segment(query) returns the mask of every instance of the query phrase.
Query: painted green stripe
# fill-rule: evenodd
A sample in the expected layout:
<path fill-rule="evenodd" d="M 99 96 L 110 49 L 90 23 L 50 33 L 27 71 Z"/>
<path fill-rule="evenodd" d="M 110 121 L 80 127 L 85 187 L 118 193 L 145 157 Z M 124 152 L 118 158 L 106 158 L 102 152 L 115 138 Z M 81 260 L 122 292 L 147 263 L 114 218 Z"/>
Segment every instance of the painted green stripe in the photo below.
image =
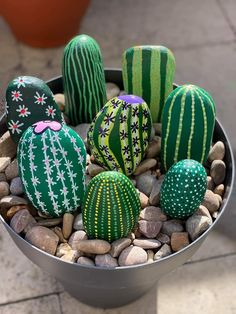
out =
<path fill-rule="evenodd" d="M 152 50 L 150 49 L 145 49 L 147 50 L 142 50 L 142 92 L 142 97 L 148 105 L 150 104 L 151 96 L 151 79 L 150 75 L 151 71 L 151 64 Z"/>
<path fill-rule="evenodd" d="M 127 70 L 128 83 L 127 90 L 126 90 L 128 94 L 133 94 L 133 70 L 132 72 L 133 66 L 134 50 L 132 47 L 130 50 L 129 48 L 126 54 L 126 58 Z"/>
<path fill-rule="evenodd" d="M 191 123 L 190 134 L 188 144 L 187 158 L 190 159 L 191 159 L 191 150 L 193 137 L 195 124 L 195 98 L 194 94 L 192 90 L 190 90 L 191 96 Z"/>
<path fill-rule="evenodd" d="M 131 159 L 132 163 L 132 169 L 134 169 L 134 149 L 133 149 L 134 147 L 132 141 L 132 132 L 128 132 L 128 137 L 129 147 L 131 147 L 130 152 Z M 130 128 L 132 115 L 130 108 L 128 111 L 128 116 L 127 123 Z"/>
<path fill-rule="evenodd" d="M 151 81 L 151 94 L 150 109 L 153 121 L 153 122 L 157 122 L 159 112 L 160 108 L 160 80 L 159 82 L 160 76 L 160 51 L 158 50 L 154 50 L 152 51 L 151 64 L 151 71 L 150 75 Z"/>
<path fill-rule="evenodd" d="M 144 144 L 143 142 L 144 132 L 143 132 L 141 127 L 140 126 L 139 129 L 139 135 L 140 143 L 139 147 L 141 147 L 141 155 L 144 156 Z M 138 117 L 139 125 L 143 126 L 142 125 L 144 124 L 145 117 L 143 115 L 143 110 L 142 105 L 139 105 L 139 113 Z"/>
<path fill-rule="evenodd" d="M 166 79 L 166 70 L 168 54 L 166 49 L 162 48 L 160 51 L 160 77 L 161 81 L 160 85 L 160 95 L 158 117 L 158 121 L 160 121 L 162 112 L 162 109 L 165 102 L 165 97 Z"/>
<path fill-rule="evenodd" d="M 135 64 L 135 67 L 132 68 L 132 72 L 133 74 L 132 79 L 133 77 L 133 83 L 132 92 L 135 96 L 136 95 L 140 96 L 140 92 L 142 89 L 142 50 L 140 46 L 140 48 L 136 47 L 135 50 L 133 57 L 133 64 Z"/>

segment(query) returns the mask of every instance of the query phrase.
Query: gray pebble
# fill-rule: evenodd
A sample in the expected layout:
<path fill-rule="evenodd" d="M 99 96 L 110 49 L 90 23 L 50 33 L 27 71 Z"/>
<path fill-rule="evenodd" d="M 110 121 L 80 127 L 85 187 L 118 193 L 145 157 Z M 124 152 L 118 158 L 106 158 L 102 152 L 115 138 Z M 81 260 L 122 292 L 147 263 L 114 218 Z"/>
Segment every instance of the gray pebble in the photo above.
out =
<path fill-rule="evenodd" d="M 83 124 L 79 124 L 75 127 L 73 127 L 71 126 L 77 134 L 81 137 L 84 142 L 87 137 L 87 133 L 89 129 L 90 125 L 89 123 L 81 123 Z"/>
<path fill-rule="evenodd" d="M 219 184 L 221 185 L 216 186 L 214 190 L 214 193 L 220 195 L 222 197 L 224 195 L 224 191 L 225 187 L 224 189 L 224 184 Z"/>
<path fill-rule="evenodd" d="M 121 266 L 128 266 L 140 264 L 148 262 L 147 261 L 147 254 L 145 250 L 139 247 L 135 246 L 130 246 L 126 248 L 121 252 L 121 253 L 118 260 L 118 264 Z"/>
<path fill-rule="evenodd" d="M 156 249 L 160 247 L 161 246 L 161 242 L 155 239 L 149 239 L 142 238 L 138 239 L 135 239 L 133 242 L 134 245 L 140 247 L 144 249 Z"/>
<path fill-rule="evenodd" d="M 212 222 L 212 218 L 210 218 L 206 216 L 202 216 L 194 214 L 195 215 L 193 215 L 187 219 L 186 224 L 186 229 L 192 241 L 193 241 L 196 239 L 211 226 Z"/>
<path fill-rule="evenodd" d="M 211 190 L 207 190 L 204 197 L 202 204 L 204 206 L 208 209 L 211 214 L 218 210 L 220 206 L 219 198 L 218 200 L 217 194 L 214 194 Z"/>
<path fill-rule="evenodd" d="M 152 190 L 153 184 L 154 184 L 156 180 L 155 176 L 151 175 L 148 175 L 144 174 L 136 177 L 137 186 L 138 190 L 142 192 L 143 192 L 148 198 Z"/>
<path fill-rule="evenodd" d="M 151 205 L 157 206 L 159 204 L 160 198 L 160 192 L 161 186 L 163 182 L 164 178 L 164 176 L 161 176 L 158 180 L 154 180 L 152 189 L 149 197 L 149 201 Z"/>
<path fill-rule="evenodd" d="M 117 267 L 118 265 L 117 259 L 113 257 L 109 254 L 104 254 L 102 255 L 96 255 L 95 260 L 95 265 L 97 266 L 111 268 Z"/>
<path fill-rule="evenodd" d="M 162 243 L 163 244 L 170 244 L 170 238 L 167 234 L 161 233 L 159 233 L 156 238 L 156 239 Z"/>
<path fill-rule="evenodd" d="M 5 173 L 0 173 L 0 182 L 4 182 L 2 181 L 6 182 L 7 181 Z"/>
<path fill-rule="evenodd" d="M 212 178 L 216 186 L 224 182 L 226 173 L 226 167 L 225 163 L 221 160 L 214 160 L 211 165 L 210 173 Z"/>
<path fill-rule="evenodd" d="M 139 225 L 139 229 L 138 229 L 140 233 L 144 235 L 145 237 L 150 238 L 155 238 L 160 231 L 162 227 L 162 222 L 158 221 L 152 221 L 140 220 L 138 224 Z"/>
<path fill-rule="evenodd" d="M 131 244 L 131 239 L 129 238 L 122 238 L 117 240 L 116 240 L 111 243 L 111 249 L 110 253 L 112 257 L 118 257 L 120 254 L 122 250 L 123 250 Z"/>
<path fill-rule="evenodd" d="M 138 192 L 141 205 L 141 208 L 144 208 L 148 206 L 149 204 L 149 200 L 147 196 L 142 192 L 138 190 L 136 191 Z"/>
<path fill-rule="evenodd" d="M 171 248 L 168 244 L 164 244 L 158 251 L 154 256 L 154 260 L 158 260 L 165 257 L 170 255 L 172 252 Z"/>
<path fill-rule="evenodd" d="M 166 234 L 171 237 L 172 233 L 177 232 L 182 232 L 184 229 L 182 222 L 178 220 L 169 220 L 165 222 L 163 222 L 163 223 L 161 231 L 162 233 Z"/>
<path fill-rule="evenodd" d="M 207 189 L 212 190 L 213 191 L 215 186 L 214 182 L 211 176 L 207 176 Z"/>
<path fill-rule="evenodd" d="M 9 156 L 7 157 L 13 158 L 16 154 L 17 146 L 13 141 L 10 135 L 10 132 L 8 131 L 1 136 L 0 141 L 0 157 Z"/>
<path fill-rule="evenodd" d="M 196 212 L 193 214 L 196 215 L 205 216 L 209 218 L 211 218 L 211 215 L 209 211 L 205 206 L 201 205 L 200 205 Z"/>
<path fill-rule="evenodd" d="M 78 250 L 86 253 L 99 254 L 105 254 L 109 252 L 111 248 L 111 247 L 110 243 L 104 240 L 97 239 L 94 239 L 90 240 L 84 240 L 78 241 L 77 248 Z"/>
<path fill-rule="evenodd" d="M 151 206 L 149 206 L 145 208 L 140 212 L 140 219 L 146 220 L 149 221 L 165 221 L 167 220 L 167 216 L 163 213 L 159 207 Z"/>
<path fill-rule="evenodd" d="M 0 181 L 0 199 L 4 198 L 2 197 L 8 196 L 10 191 L 9 190 L 9 184 L 6 182 L 2 181 L 1 183 Z"/>
<path fill-rule="evenodd" d="M 24 193 L 22 182 L 20 177 L 16 177 L 12 179 L 10 186 L 10 190 L 13 195 L 20 195 Z"/>
<path fill-rule="evenodd" d="M 96 164 L 90 163 L 92 164 L 89 164 L 87 168 L 88 170 L 89 175 L 92 177 L 96 176 L 97 175 L 102 172 L 107 171 L 104 168 Z"/>
<path fill-rule="evenodd" d="M 38 221 L 38 225 L 46 227 L 53 227 L 59 225 L 62 221 L 62 217 L 59 217 L 55 218 L 48 218 L 42 219 Z"/>
<path fill-rule="evenodd" d="M 23 209 L 16 212 L 16 213 L 12 218 L 10 222 L 10 225 L 13 230 L 17 233 L 21 233 L 26 227 L 29 223 L 30 222 L 30 218 L 32 217 L 30 213 L 27 209 Z"/>
<path fill-rule="evenodd" d="M 79 213 L 75 218 L 74 220 L 73 227 L 75 230 L 84 230 L 83 222 L 82 217 L 82 213 Z"/>
<path fill-rule="evenodd" d="M 219 160 L 223 160 L 225 155 L 225 146 L 223 142 L 221 141 L 219 141 L 215 143 L 211 149 L 209 153 L 208 159 L 210 160 L 208 161 Z"/>
<path fill-rule="evenodd" d="M 3 197 L 0 201 L 0 207 L 3 209 L 7 209 L 13 206 L 18 205 L 27 205 L 28 203 L 29 202 L 25 199 L 21 197 L 12 195 L 7 196 Z"/>
<path fill-rule="evenodd" d="M 107 82 L 106 85 L 106 92 L 107 100 L 109 100 L 119 95 L 120 93 L 120 89 L 116 84 L 111 82 Z"/>
<path fill-rule="evenodd" d="M 91 266 L 95 266 L 95 264 L 93 260 L 87 257 L 82 256 L 78 258 L 77 263 L 81 265 Z"/>

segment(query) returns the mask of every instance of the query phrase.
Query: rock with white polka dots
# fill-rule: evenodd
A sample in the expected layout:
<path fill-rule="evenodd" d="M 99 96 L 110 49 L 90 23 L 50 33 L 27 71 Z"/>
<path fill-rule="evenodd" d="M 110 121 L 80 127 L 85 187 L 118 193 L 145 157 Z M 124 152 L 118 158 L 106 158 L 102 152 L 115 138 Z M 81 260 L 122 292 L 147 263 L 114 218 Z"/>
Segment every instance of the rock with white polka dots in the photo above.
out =
<path fill-rule="evenodd" d="M 35 77 L 27 76 L 22 76 L 16 78 L 10 82 L 7 88 L 6 93 L 6 102 L 7 123 L 11 136 L 15 143 L 17 143 L 24 132 L 27 128 L 36 122 L 43 120 L 54 120 L 59 122 L 63 122 L 63 118 L 60 111 L 58 106 L 50 89 L 44 81 Z"/>
<path fill-rule="evenodd" d="M 198 162 L 194 160 L 189 159 L 185 159 L 180 161 L 172 166 L 166 175 L 161 188 L 160 196 L 160 200 L 161 208 L 163 212 L 173 218 L 177 218 L 182 219 L 190 216 L 197 210 L 203 199 L 206 191 L 207 185 L 207 175 L 205 170 L 203 166 Z"/>

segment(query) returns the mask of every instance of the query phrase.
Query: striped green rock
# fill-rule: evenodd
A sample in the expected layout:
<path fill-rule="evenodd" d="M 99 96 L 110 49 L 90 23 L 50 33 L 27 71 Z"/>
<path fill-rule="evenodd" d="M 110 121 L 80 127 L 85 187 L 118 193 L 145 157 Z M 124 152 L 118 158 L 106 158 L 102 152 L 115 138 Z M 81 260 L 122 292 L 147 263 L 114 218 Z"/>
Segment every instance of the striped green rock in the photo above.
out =
<path fill-rule="evenodd" d="M 82 208 L 83 224 L 86 232 L 89 238 L 93 238 L 104 239 L 110 242 L 126 236 L 132 231 L 138 221 L 139 215 L 141 208 L 140 200 L 135 188 L 130 180 L 123 174 L 113 171 L 108 171 L 99 174 L 90 181 L 86 191 Z"/>
<path fill-rule="evenodd" d="M 175 89 L 169 96 L 164 107 L 162 118 L 162 132 L 161 153 L 162 165 L 165 171 L 166 171 L 175 163 L 183 159 L 193 159 L 203 164 L 207 159 L 211 144 L 214 129 L 216 112 L 214 102 L 211 96 L 204 90 L 194 85 L 184 85 Z"/>
<path fill-rule="evenodd" d="M 129 94 L 134 94 L 142 97 L 149 107 L 152 115 L 153 122 L 160 122 L 161 120 L 162 110 L 166 99 L 173 89 L 173 83 L 175 71 L 175 59 L 173 54 L 168 48 L 161 46 L 136 46 L 126 50 L 123 55 L 122 68 L 123 79 L 125 91 Z"/>
<path fill-rule="evenodd" d="M 20 176 L 22 180 L 25 192 L 27 196 L 34 206 L 34 207 L 51 216 L 60 216 L 67 212 L 74 212 L 81 204 L 83 199 L 85 188 L 85 175 L 86 153 L 85 147 L 83 142 L 76 132 L 70 128 L 55 121 L 41 121 L 36 123 L 25 131 L 20 140 L 18 147 L 18 161 Z"/>
<path fill-rule="evenodd" d="M 152 126 L 151 115 L 148 107 L 141 97 L 130 95 L 126 95 L 124 96 L 119 96 L 112 99 L 102 108 L 91 125 L 87 135 L 88 143 L 92 153 L 96 160 L 108 170 L 115 170 L 123 173 L 128 176 L 132 174 L 143 158 L 150 138 Z"/>
<path fill-rule="evenodd" d="M 79 35 L 71 40 L 67 45 L 64 50 L 62 69 L 62 74 L 64 87 L 65 101 L 65 113 L 69 119 L 71 125 L 75 126 L 80 123 L 90 123 L 106 101 L 105 77 L 103 68 L 103 64 L 100 49 L 96 41 L 92 38 L 86 35 Z"/>
<path fill-rule="evenodd" d="M 171 167 L 165 176 L 164 180 L 161 187 L 160 194 L 160 201 L 161 209 L 169 216 L 173 218 L 180 219 L 186 218 L 193 214 L 198 208 L 203 200 L 207 187 L 207 175 L 205 170 L 203 166 L 198 162 L 194 160 L 189 159 L 185 159 L 180 161 Z"/>

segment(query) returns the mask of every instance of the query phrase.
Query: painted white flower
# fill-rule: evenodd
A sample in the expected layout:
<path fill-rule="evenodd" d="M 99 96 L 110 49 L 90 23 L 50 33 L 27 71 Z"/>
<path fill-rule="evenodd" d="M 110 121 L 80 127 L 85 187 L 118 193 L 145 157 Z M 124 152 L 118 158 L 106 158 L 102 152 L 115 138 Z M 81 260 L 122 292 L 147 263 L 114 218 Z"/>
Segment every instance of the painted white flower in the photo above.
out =
<path fill-rule="evenodd" d="M 75 144 L 76 142 L 76 140 L 72 135 L 71 139 L 71 143 Z"/>
<path fill-rule="evenodd" d="M 20 129 L 24 124 L 25 123 L 21 123 L 18 121 L 14 122 L 12 119 L 9 123 L 8 121 L 8 125 L 9 131 L 10 129 L 13 135 L 16 131 L 17 134 L 19 134 L 23 131 Z"/>
<path fill-rule="evenodd" d="M 58 171 L 57 180 L 62 179 L 60 180 L 65 180 L 64 176 L 65 174 L 65 172 L 63 171 L 59 172 Z"/>
<path fill-rule="evenodd" d="M 55 159 L 54 163 L 56 167 L 58 167 L 62 164 L 61 163 L 60 164 L 61 160 Z"/>
<path fill-rule="evenodd" d="M 5 113 L 8 114 L 8 112 L 9 106 L 7 102 L 5 104 Z"/>
<path fill-rule="evenodd" d="M 33 177 L 31 180 L 33 185 L 36 185 L 40 183 L 39 179 L 37 177 Z"/>
<path fill-rule="evenodd" d="M 18 112 L 19 112 L 19 117 L 26 117 L 31 114 L 31 113 L 25 105 L 19 105 L 19 108 L 15 110 Z"/>
<path fill-rule="evenodd" d="M 80 198 L 76 195 L 73 196 L 73 200 L 76 204 L 79 200 L 80 202 Z"/>
<path fill-rule="evenodd" d="M 32 171 L 36 171 L 37 170 L 37 166 L 32 162 L 30 162 L 30 170 Z"/>
<path fill-rule="evenodd" d="M 49 185 L 53 185 L 53 181 L 51 177 L 50 177 L 46 180 Z M 44 173 L 45 173 L 45 172 L 44 171 Z"/>
<path fill-rule="evenodd" d="M 46 110 L 47 117 L 48 116 L 54 118 L 54 116 L 57 114 L 55 113 L 56 109 L 52 107 L 54 106 L 48 106 Z"/>
<path fill-rule="evenodd" d="M 13 82 L 14 85 L 17 85 L 17 89 L 18 88 L 22 87 L 20 86 L 25 87 L 25 83 L 29 83 L 30 82 L 26 79 L 28 78 L 21 77 L 19 77 L 13 80 Z"/>
<path fill-rule="evenodd" d="M 66 160 L 65 163 L 66 167 L 70 168 L 73 167 L 72 161 Z"/>
<path fill-rule="evenodd" d="M 61 149 L 62 156 L 65 158 L 67 156 L 68 152 L 63 149 Z"/>
<path fill-rule="evenodd" d="M 17 90 L 11 92 L 12 96 L 12 100 L 18 102 L 19 100 L 22 101 L 24 100 L 20 97 L 22 97 L 22 93 L 21 95 L 20 91 L 15 91 Z"/>
<path fill-rule="evenodd" d="M 66 199 L 63 201 L 63 205 L 66 207 L 70 206 L 69 205 L 69 201 L 70 200 Z"/>
<path fill-rule="evenodd" d="M 81 147 L 76 146 L 75 149 L 75 150 L 77 153 L 81 153 Z"/>
<path fill-rule="evenodd" d="M 37 91 L 34 97 L 36 99 L 35 103 L 38 104 L 44 105 L 46 102 L 45 100 L 49 97 L 44 96 L 46 95 L 44 94 L 40 95 Z"/>
<path fill-rule="evenodd" d="M 40 198 L 42 194 L 41 192 L 37 191 L 35 193 L 36 198 Z"/>
<path fill-rule="evenodd" d="M 68 190 L 67 187 L 63 187 L 60 191 L 62 191 L 60 192 L 66 196 L 68 194 Z"/>
<path fill-rule="evenodd" d="M 79 163 L 79 164 L 83 164 L 84 160 L 84 158 L 81 154 L 78 159 Z"/>
<path fill-rule="evenodd" d="M 67 137 L 69 134 L 69 128 L 65 128 L 64 131 L 64 133 Z"/>

